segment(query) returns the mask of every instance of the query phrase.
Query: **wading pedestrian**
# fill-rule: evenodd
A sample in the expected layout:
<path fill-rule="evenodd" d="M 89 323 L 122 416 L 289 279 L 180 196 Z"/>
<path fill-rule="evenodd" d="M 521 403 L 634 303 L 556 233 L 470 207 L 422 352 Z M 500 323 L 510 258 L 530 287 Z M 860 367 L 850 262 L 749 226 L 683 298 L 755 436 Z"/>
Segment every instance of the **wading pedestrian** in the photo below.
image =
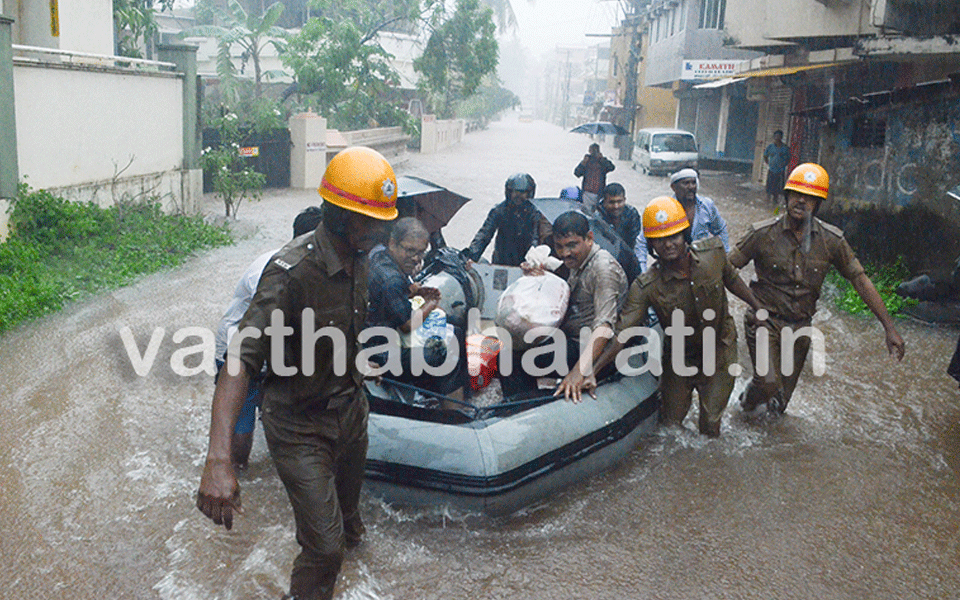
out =
<path fill-rule="evenodd" d="M 782 215 L 751 225 L 747 233 L 730 252 L 729 258 L 734 267 L 741 268 L 753 260 L 757 279 L 751 283 L 751 288 L 763 311 L 748 310 L 744 317 L 748 348 L 754 365 L 754 375 L 741 399 L 742 409 L 749 412 L 765 404 L 771 413 L 783 413 L 792 396 L 811 344 L 811 335 L 793 335 L 799 331 L 812 334 L 810 327 L 823 282 L 830 267 L 835 267 L 851 284 L 884 328 L 886 349 L 900 361 L 905 353 L 905 345 L 879 294 L 839 229 L 815 217 L 816 213 L 829 191 L 829 176 L 822 166 L 806 162 L 794 168 L 785 184 L 786 210 Z M 782 352 L 792 352 L 793 359 L 785 370 L 781 367 Z M 758 355 L 765 358 L 758 365 Z"/>
<path fill-rule="evenodd" d="M 197 497 L 197 507 L 217 524 L 232 528 L 234 512 L 241 510 L 240 491 L 231 461 L 230 438 L 251 379 L 267 360 L 269 370 L 265 381 L 262 420 L 268 447 L 293 509 L 300 552 L 293 565 L 289 595 L 300 600 L 331 599 L 346 548 L 359 544 L 364 531 L 358 505 L 367 447 L 367 403 L 356 359 L 359 350 L 357 340 L 367 317 L 366 252 L 385 239 L 385 221 L 396 219 L 396 178 L 387 160 L 370 148 L 351 147 L 335 156 L 325 171 L 319 191 L 324 200 L 322 222 L 311 235 L 300 236 L 283 248 L 264 269 L 257 292 L 240 324 L 238 349 L 231 348 L 214 393 L 208 453 Z M 341 335 L 319 335 L 317 330 L 333 328 Z"/>
<path fill-rule="evenodd" d="M 643 212 L 644 233 L 657 262 L 635 280 L 628 291 L 626 303 L 617 323 L 617 337 L 607 344 L 597 363 L 597 371 L 613 360 L 630 338 L 621 340 L 621 335 L 630 336 L 632 329 L 646 322 L 651 307 L 667 333 L 662 346 L 660 388 L 661 399 L 660 420 L 662 424 L 680 426 L 690 408 L 694 389 L 699 394 L 699 433 L 712 437 L 720 436 L 721 419 L 734 387 L 735 376 L 730 369 L 737 361 L 736 328 L 728 307 L 726 289 L 751 306 L 757 307 L 755 298 L 728 260 L 721 241 L 716 236 L 692 242 L 686 212 L 675 198 L 661 197 L 651 201 Z M 592 391 L 597 385 L 596 376 L 591 375 L 576 382 L 580 388 Z M 687 335 L 677 336 L 670 334 L 678 327 L 687 328 Z"/>

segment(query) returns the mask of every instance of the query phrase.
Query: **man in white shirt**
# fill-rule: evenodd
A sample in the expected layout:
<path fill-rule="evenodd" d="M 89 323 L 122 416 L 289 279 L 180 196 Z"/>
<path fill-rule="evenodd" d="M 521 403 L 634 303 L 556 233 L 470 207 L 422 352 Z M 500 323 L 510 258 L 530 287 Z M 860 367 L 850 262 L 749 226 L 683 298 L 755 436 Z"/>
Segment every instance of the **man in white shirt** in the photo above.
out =
<path fill-rule="evenodd" d="M 281 248 L 276 248 L 260 255 L 249 265 L 237 285 L 232 299 L 220 321 L 216 336 L 216 359 L 218 374 L 224 363 L 224 358 L 230 341 L 256 292 L 262 272 L 270 260 Z M 231 441 L 232 461 L 237 469 L 246 469 L 252 447 L 256 413 L 262 402 L 262 379 L 259 375 L 251 380 L 247 397 L 241 410 Z M 320 222 L 321 212 L 320 207 L 312 206 L 304 210 L 295 218 L 293 226 L 294 238 L 314 231 Z"/>

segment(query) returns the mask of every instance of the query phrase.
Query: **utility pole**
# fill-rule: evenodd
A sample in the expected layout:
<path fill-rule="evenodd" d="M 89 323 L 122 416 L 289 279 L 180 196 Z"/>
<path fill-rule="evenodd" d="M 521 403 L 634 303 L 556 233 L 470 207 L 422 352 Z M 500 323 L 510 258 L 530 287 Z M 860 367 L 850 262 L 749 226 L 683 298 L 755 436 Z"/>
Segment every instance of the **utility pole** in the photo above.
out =
<path fill-rule="evenodd" d="M 571 75 L 570 52 L 569 48 L 566 52 L 566 69 L 563 98 L 563 109 L 562 126 L 565 130 L 567 126 L 567 119 L 569 112 L 569 92 Z"/>
<path fill-rule="evenodd" d="M 626 64 L 624 97 L 623 104 L 626 121 L 623 126 L 630 132 L 629 138 L 623 139 L 628 136 L 621 136 L 619 160 L 627 160 L 631 158 L 636 111 L 636 103 L 639 86 L 638 77 L 638 70 L 641 57 L 643 28 L 642 21 L 644 11 L 649 4 L 649 0 L 630 0 L 628 4 L 631 12 L 625 16 L 622 22 L 623 28 L 629 31 L 628 51 Z"/>

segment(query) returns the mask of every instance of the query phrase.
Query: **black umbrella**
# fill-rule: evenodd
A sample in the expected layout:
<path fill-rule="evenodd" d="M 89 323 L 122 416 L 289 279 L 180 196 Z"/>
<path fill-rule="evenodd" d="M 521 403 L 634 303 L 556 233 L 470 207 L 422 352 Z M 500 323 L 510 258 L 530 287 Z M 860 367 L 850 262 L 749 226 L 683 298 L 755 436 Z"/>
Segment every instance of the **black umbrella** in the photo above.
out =
<path fill-rule="evenodd" d="M 627 276 L 629 285 L 641 272 L 640 266 L 631 246 L 624 242 L 610 225 L 597 215 L 588 213 L 580 202 L 565 199 L 553 198 L 537 198 L 530 201 L 551 224 L 562 214 L 569 211 L 577 211 L 586 216 L 588 220 L 596 242 L 604 249 L 608 251 L 622 266 Z"/>
<path fill-rule="evenodd" d="M 420 178 L 411 176 L 401 176 L 396 179 L 398 186 L 397 207 L 401 217 L 413 216 L 421 221 L 428 232 L 432 234 L 440 230 L 469 199 L 442 187 Z"/>
<path fill-rule="evenodd" d="M 594 134 L 628 135 L 630 133 L 621 126 L 608 122 L 590 122 L 577 126 L 569 131 L 573 133 Z"/>

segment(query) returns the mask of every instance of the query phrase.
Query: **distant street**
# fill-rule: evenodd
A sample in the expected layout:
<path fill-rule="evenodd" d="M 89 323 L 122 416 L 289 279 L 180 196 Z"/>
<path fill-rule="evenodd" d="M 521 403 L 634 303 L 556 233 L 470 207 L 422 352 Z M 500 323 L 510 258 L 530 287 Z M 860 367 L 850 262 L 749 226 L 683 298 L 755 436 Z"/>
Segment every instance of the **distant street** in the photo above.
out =
<path fill-rule="evenodd" d="M 900 365 L 886 356 L 877 321 L 840 313 L 823 297 L 817 323 L 826 335 L 826 375 L 804 374 L 785 418 L 770 422 L 745 420 L 733 399 L 724 419 L 721 439 L 709 441 L 691 430 L 658 432 L 633 451 L 621 466 L 515 515 L 498 519 L 391 507 L 366 494 L 361 503 L 369 534 L 361 547 L 347 556 L 337 598 L 356 600 L 549 600 L 588 599 L 883 600 L 955 598 L 960 587 L 960 494 L 960 393 L 944 372 L 958 332 L 900 321 L 908 355 Z M 241 476 L 244 511 L 228 534 L 198 513 L 193 502 L 207 445 L 213 378 L 203 373 L 183 378 L 170 368 L 174 353 L 197 343 L 197 337 L 173 341 L 174 332 L 187 327 L 214 329 L 242 271 L 258 254 L 287 242 L 296 212 L 321 200 L 314 190 L 268 190 L 260 202 L 242 204 L 235 228 L 241 238 L 236 246 L 209 251 L 177 269 L 153 275 L 127 288 L 80 301 L 59 313 L 4 335 L 0 347 L 0 390 L 5 414 L 0 434 L 0 542 L 2 598 L 141 599 L 185 600 L 279 598 L 289 583 L 290 565 L 297 552 L 291 510 L 258 428 L 249 470 Z M 444 230 L 450 246 L 467 245 L 491 206 L 503 198 L 503 181 L 514 172 L 526 171 L 536 179 L 539 197 L 578 183 L 572 172 L 591 140 L 543 122 L 520 123 L 511 115 L 435 156 L 414 154 L 396 164 L 397 174 L 417 175 L 472 198 Z M 740 175 L 705 173 L 700 192 L 715 199 L 736 241 L 752 222 L 774 214 L 759 186 Z M 624 184 L 629 203 L 641 209 L 649 199 L 669 192 L 668 180 L 634 172 L 607 138 L 601 149 L 618 166 L 607 180 Z M 154 364 L 146 377 L 136 375 L 117 332 L 129 326 L 142 353 L 153 335 L 163 335 Z M 223 208 L 210 196 L 204 210 L 216 216 Z M 739 321 L 743 304 L 730 300 Z M 741 339 L 741 364 L 750 365 Z"/>

